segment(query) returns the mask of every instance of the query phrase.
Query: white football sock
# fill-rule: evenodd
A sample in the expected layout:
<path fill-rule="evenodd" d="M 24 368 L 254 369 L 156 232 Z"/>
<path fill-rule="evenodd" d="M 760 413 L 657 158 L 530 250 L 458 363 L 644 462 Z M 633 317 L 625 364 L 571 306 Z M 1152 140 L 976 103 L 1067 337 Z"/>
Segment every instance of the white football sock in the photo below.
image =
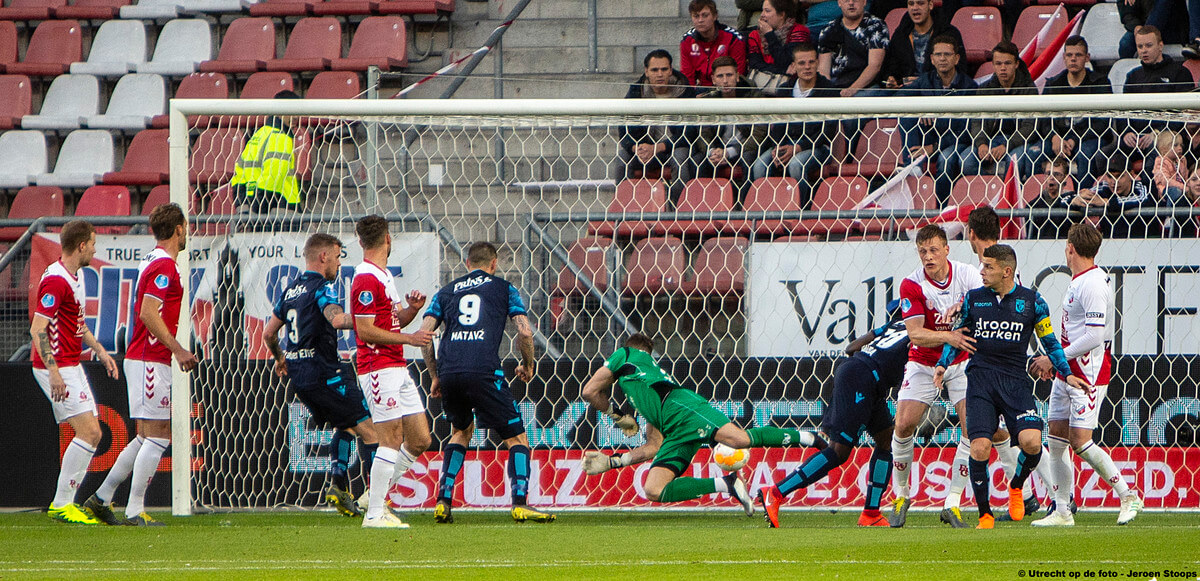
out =
<path fill-rule="evenodd" d="M 1074 487 L 1074 463 L 1070 455 L 1068 440 L 1054 436 L 1049 436 L 1048 443 L 1049 454 L 1045 461 L 1039 464 L 1049 464 L 1050 471 L 1053 483 L 1051 487 L 1053 499 L 1056 504 L 1056 511 L 1064 515 L 1070 513 L 1069 503 Z"/>
<path fill-rule="evenodd" d="M 800 436 L 799 443 L 801 446 L 810 447 L 815 443 L 816 437 L 814 433 L 807 431 L 799 431 Z"/>
<path fill-rule="evenodd" d="M 1035 468 L 1035 472 L 1043 484 L 1046 490 L 1045 495 L 1048 503 L 1053 497 L 1055 482 L 1052 465 L 1057 461 L 1049 450 L 1048 446 L 1044 446 L 1042 451 L 1043 455 L 1041 460 Z M 1031 479 L 1025 488 L 1032 491 L 1034 487 Z"/>
<path fill-rule="evenodd" d="M 416 460 L 416 456 L 409 452 L 404 444 L 401 444 L 395 463 L 393 474 L 391 476 L 391 484 L 397 482 L 402 475 L 411 469 Z"/>
<path fill-rule="evenodd" d="M 96 449 L 77 437 L 71 441 L 63 455 L 56 491 L 53 501 L 54 507 L 60 507 L 75 502 L 76 491 L 86 475 L 87 469 Z"/>
<path fill-rule="evenodd" d="M 946 509 L 960 507 L 962 495 L 969 481 L 968 461 L 970 456 L 970 444 L 964 437 L 960 437 L 951 469 L 949 490 L 944 503 Z"/>
<path fill-rule="evenodd" d="M 108 504 L 113 500 L 117 488 L 131 475 L 137 455 L 143 444 L 144 440 L 143 436 L 138 436 L 127 444 L 119 455 L 99 488 L 95 494 L 101 502 Z"/>
<path fill-rule="evenodd" d="M 1076 452 L 1083 460 L 1087 462 L 1099 476 L 1101 480 L 1110 485 L 1119 497 L 1123 498 L 1131 493 L 1130 487 L 1115 465 L 1109 454 L 1093 442 L 1089 442 Z"/>
<path fill-rule="evenodd" d="M 914 450 L 914 437 L 902 439 L 894 434 L 892 441 L 893 463 L 892 487 L 895 497 L 910 498 L 910 476 Z"/>
<path fill-rule="evenodd" d="M 144 503 L 147 488 L 155 474 L 162 456 L 170 443 L 169 439 L 148 437 L 144 442 L 136 457 L 131 477 L 129 501 L 126 510 L 126 518 L 132 518 L 145 511 Z"/>
<path fill-rule="evenodd" d="M 719 477 L 714 479 L 715 485 L 715 493 L 728 493 L 729 491 L 728 483 L 722 478 Z"/>
<path fill-rule="evenodd" d="M 371 471 L 368 486 L 368 507 L 364 518 L 376 518 L 382 515 L 385 507 L 386 496 L 391 484 L 391 479 L 399 453 L 396 449 L 386 448 L 381 445 L 377 450 Z"/>

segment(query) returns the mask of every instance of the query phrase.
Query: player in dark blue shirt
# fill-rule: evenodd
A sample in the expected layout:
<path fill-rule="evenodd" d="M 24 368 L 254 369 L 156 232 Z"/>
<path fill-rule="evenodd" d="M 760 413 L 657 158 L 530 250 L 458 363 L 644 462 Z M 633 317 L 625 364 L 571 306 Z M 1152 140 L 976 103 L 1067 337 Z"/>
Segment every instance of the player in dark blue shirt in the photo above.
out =
<path fill-rule="evenodd" d="M 1073 388 L 1091 391 L 1086 381 L 1073 375 L 1054 332 L 1046 303 L 1036 291 L 1016 284 L 1014 277 L 1017 262 L 1015 252 L 1009 245 L 997 244 L 984 250 L 981 274 L 985 286 L 970 291 L 965 295 L 957 328 L 967 328 L 975 340 L 976 350 L 965 369 L 968 382 L 966 401 L 968 436 L 971 442 L 969 472 L 980 515 L 979 528 L 993 528 L 994 520 L 988 500 L 990 495 L 987 465 L 999 419 L 1003 414 L 1010 433 L 1015 433 L 1021 450 L 1016 471 L 1009 484 L 1009 514 L 1013 521 L 1023 520 L 1024 514 L 1022 487 L 1040 460 L 1043 422 L 1037 414 L 1032 381 L 1028 374 L 1027 348 L 1032 335 L 1036 334 L 1054 367 Z M 934 383 L 940 390 L 946 366 L 959 354 L 957 349 L 947 345 L 935 370 Z"/>
<path fill-rule="evenodd" d="M 361 440 L 358 449 L 364 475 L 369 474 L 378 440 L 361 391 L 351 366 L 341 362 L 338 351 L 338 330 L 353 328 L 353 320 L 344 310 L 333 283 L 340 273 L 342 245 L 338 238 L 318 232 L 307 240 L 304 249 L 307 270 L 294 280 L 281 295 L 264 330 L 263 340 L 275 359 L 274 373 L 280 377 L 288 377 L 298 399 L 306 405 L 317 424 L 329 424 L 335 428 L 330 448 L 332 482 L 325 494 L 326 501 L 347 517 L 361 514 L 351 492 L 348 473 L 350 450 L 356 434 Z M 280 329 L 286 329 L 286 342 L 281 349 L 279 335 Z"/>
<path fill-rule="evenodd" d="M 444 415 L 451 425 L 450 441 L 443 450 L 443 468 L 435 514 L 437 523 L 452 523 L 453 492 L 477 419 L 481 428 L 488 429 L 501 438 L 509 452 L 507 470 L 513 502 L 512 515 L 517 522 L 552 522 L 555 516 L 527 506 L 528 483 L 531 476 L 529 443 L 515 399 L 504 377 L 498 351 L 510 317 L 517 326 L 517 345 L 523 361 L 514 372 L 518 380 L 530 382 L 534 371 L 533 332 L 520 294 L 513 285 L 494 275 L 497 268 L 497 249 L 489 243 L 479 241 L 469 248 L 466 264 L 469 273 L 448 283 L 434 296 L 424 317 L 422 329 L 431 332 L 445 325 L 436 356 L 432 344 L 421 349 L 431 378 L 430 397 L 442 399 Z"/>
<path fill-rule="evenodd" d="M 771 527 L 778 527 L 779 507 L 787 496 L 824 478 L 830 471 L 846 462 L 864 432 L 869 433 L 876 443 L 869 465 L 868 487 L 863 510 L 858 522 L 859 526 L 888 526 L 888 520 L 879 511 L 880 502 L 891 478 L 892 466 L 891 440 L 894 421 L 886 400 L 891 390 L 901 382 L 908 359 L 909 340 L 905 323 L 898 319 L 899 300 L 888 304 L 889 314 L 893 315 L 888 323 L 854 340 L 845 350 L 849 356 L 837 366 L 828 408 L 823 416 L 822 430 L 830 441 L 829 447 L 814 455 L 793 472 L 773 486 L 759 490 L 759 500 L 763 504 L 766 520 Z"/>

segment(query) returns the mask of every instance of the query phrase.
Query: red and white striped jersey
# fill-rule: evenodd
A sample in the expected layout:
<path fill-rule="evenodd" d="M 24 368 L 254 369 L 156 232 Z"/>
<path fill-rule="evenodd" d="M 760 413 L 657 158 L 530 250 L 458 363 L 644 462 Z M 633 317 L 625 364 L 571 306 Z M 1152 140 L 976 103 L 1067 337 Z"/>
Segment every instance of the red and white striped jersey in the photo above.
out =
<path fill-rule="evenodd" d="M 902 317 L 906 320 L 923 315 L 925 328 L 937 331 L 950 331 L 956 324 L 964 297 L 968 291 L 983 285 L 977 268 L 951 259 L 949 263 L 949 273 L 946 281 L 933 281 L 927 277 L 923 267 L 917 269 L 901 282 L 900 291 Z M 942 347 L 920 347 L 914 343 L 910 348 L 908 360 L 932 367 L 936 365 L 942 354 Z M 958 363 L 967 359 L 967 352 L 962 352 L 953 363 Z"/>
<path fill-rule="evenodd" d="M 393 308 L 402 299 L 396 289 L 393 275 L 385 269 L 365 260 L 355 268 L 350 297 L 350 308 L 356 324 L 357 364 L 357 373 L 361 375 L 391 367 L 404 367 L 408 364 L 405 358 L 403 345 L 380 345 L 364 342 L 357 332 L 358 321 L 362 318 L 372 319 L 375 326 L 385 331 L 400 333 L 402 330 Z"/>
<path fill-rule="evenodd" d="M 1093 267 L 1073 277 L 1064 296 L 1059 337 L 1065 351 L 1071 352 L 1070 346 L 1073 341 L 1078 342 L 1089 329 L 1100 332 L 1101 343 L 1085 353 L 1067 360 L 1074 374 L 1094 385 L 1108 385 L 1111 375 L 1111 365 L 1110 348 L 1113 329 L 1108 324 L 1113 303 L 1113 293 L 1107 273 L 1098 267 Z"/>
<path fill-rule="evenodd" d="M 42 276 L 38 289 L 35 316 L 48 319 L 47 334 L 54 359 L 59 368 L 78 365 L 82 348 L 82 338 L 86 329 L 82 308 L 85 298 L 83 281 L 70 273 L 60 260 L 50 265 Z M 33 352 L 33 367 L 39 369 L 47 369 L 36 348 Z"/>

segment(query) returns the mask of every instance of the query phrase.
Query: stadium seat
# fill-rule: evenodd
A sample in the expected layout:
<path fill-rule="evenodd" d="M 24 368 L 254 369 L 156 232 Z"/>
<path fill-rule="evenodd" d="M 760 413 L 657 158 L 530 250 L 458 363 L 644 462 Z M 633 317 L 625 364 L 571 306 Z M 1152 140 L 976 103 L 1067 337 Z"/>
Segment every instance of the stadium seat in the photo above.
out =
<path fill-rule="evenodd" d="M 1028 205 L 1034 200 L 1040 196 L 1044 184 L 1050 176 L 1044 174 L 1034 174 L 1023 184 L 1022 195 L 1025 204 Z M 1067 188 L 1063 191 L 1075 191 L 1074 176 L 1067 176 Z"/>
<path fill-rule="evenodd" d="M 145 129 L 157 115 L 165 115 L 166 93 L 166 84 L 162 76 L 150 74 L 129 74 L 122 77 L 118 82 L 112 93 L 107 111 L 102 115 L 87 117 L 86 127 L 130 131 Z"/>
<path fill-rule="evenodd" d="M 60 6 L 53 9 L 53 14 L 56 19 L 101 20 L 113 19 L 118 16 L 120 8 L 130 4 L 132 0 L 76 0 L 73 5 Z"/>
<path fill-rule="evenodd" d="M 828 164 L 824 169 L 825 175 L 859 176 L 870 177 L 878 175 L 890 175 L 897 167 L 903 147 L 902 135 L 897 126 L 897 120 L 892 118 L 870 120 L 864 125 L 858 138 L 852 161 L 841 164 Z"/>
<path fill-rule="evenodd" d="M 200 133 L 191 152 L 189 179 L 192 183 L 211 184 L 223 183 L 232 177 L 236 162 L 244 148 L 246 138 L 241 129 L 233 128 L 210 128 Z"/>
<path fill-rule="evenodd" d="M 119 9 L 119 14 L 122 19 L 161 20 L 173 18 L 179 15 L 181 0 L 139 0 L 135 5 L 124 6 Z"/>
<path fill-rule="evenodd" d="M 743 203 L 743 208 L 747 213 L 762 212 L 801 211 L 797 181 L 788 177 L 764 177 L 754 181 Z M 748 221 L 744 223 L 731 223 L 731 228 L 740 233 L 777 234 L 790 233 L 796 229 L 799 222 L 795 220 L 760 219 Z"/>
<path fill-rule="evenodd" d="M 813 209 L 830 211 L 843 210 L 851 210 L 866 197 L 869 190 L 869 184 L 865 178 L 854 175 L 845 175 L 825 178 L 814 191 L 813 200 Z M 884 224 L 876 221 L 867 223 L 845 219 L 817 219 L 801 221 L 801 229 L 816 235 L 844 235 L 852 231 L 862 231 L 879 232 L 884 230 Z"/>
<path fill-rule="evenodd" d="M 687 255 L 681 239 L 672 237 L 648 238 L 638 241 L 626 262 L 626 269 L 623 288 L 626 295 L 643 296 L 657 296 L 678 290 L 683 282 L 683 276 L 687 266 Z"/>
<path fill-rule="evenodd" d="M 1000 13 L 997 8 L 990 6 L 967 6 L 959 9 L 954 15 L 951 24 L 959 30 L 964 41 L 968 62 L 979 63 L 989 59 L 991 50 L 1003 39 L 1003 27 Z"/>
<path fill-rule="evenodd" d="M 32 84 L 29 78 L 23 75 L 5 75 L 0 77 L 0 95 L 4 95 L 4 99 L 0 99 L 0 129 L 6 130 L 20 127 L 21 119 L 30 114 L 32 105 Z"/>
<path fill-rule="evenodd" d="M 311 82 L 305 95 L 308 99 L 354 99 L 362 92 L 358 73 L 349 71 L 326 71 L 317 74 Z"/>
<path fill-rule="evenodd" d="M 249 75 L 238 97 L 244 99 L 270 99 L 283 90 L 295 91 L 295 81 L 291 73 L 281 72 L 260 72 Z"/>
<path fill-rule="evenodd" d="M 888 12 L 885 18 L 885 23 L 889 32 L 889 36 L 894 34 L 907 11 L 907 9 L 902 7 L 892 9 Z"/>
<path fill-rule="evenodd" d="M 126 187 L 113 185 L 97 185 L 86 189 L 75 207 L 74 215 L 79 217 L 90 216 L 131 216 L 130 192 Z M 96 226 L 96 234 L 125 234 L 129 231 L 129 226 Z"/>
<path fill-rule="evenodd" d="M 95 185 L 102 176 L 113 171 L 114 165 L 113 139 L 109 132 L 101 130 L 78 130 L 70 133 L 61 145 L 54 171 L 49 173 L 43 173 L 36 178 L 36 185 L 56 186 L 68 188 L 80 188 Z"/>
<path fill-rule="evenodd" d="M 296 24 L 291 33 L 283 57 L 267 63 L 266 70 L 297 72 L 328 70 L 332 61 L 341 57 L 341 27 L 338 20 L 332 17 L 320 18 L 311 17 L 302 19 Z"/>
<path fill-rule="evenodd" d="M 382 0 L 378 4 L 375 12 L 385 15 L 401 15 L 434 14 L 441 12 L 453 12 L 455 5 L 454 0 Z"/>
<path fill-rule="evenodd" d="M 994 74 L 994 67 L 990 61 L 986 61 L 981 63 L 975 73 L 973 79 L 980 79 L 986 76 L 990 76 Z"/>
<path fill-rule="evenodd" d="M 247 73 L 264 70 L 267 63 L 275 58 L 275 29 L 273 21 L 269 18 L 246 17 L 234 20 L 226 30 L 217 59 L 199 64 L 200 72 Z"/>
<path fill-rule="evenodd" d="M 99 113 L 100 86 L 97 77 L 91 75 L 69 74 L 56 77 L 46 94 L 39 114 L 26 116 L 22 120 L 22 127 L 26 129 L 40 129 L 69 130 L 81 127 L 85 119 Z"/>
<path fill-rule="evenodd" d="M 906 184 L 913 197 L 913 210 L 933 210 L 939 208 L 939 201 L 936 195 L 935 180 L 930 176 L 925 175 L 918 177 L 906 177 Z M 907 218 L 896 221 L 896 230 L 903 231 L 914 228 L 925 223 L 924 219 Z"/>
<path fill-rule="evenodd" d="M 230 186 L 224 185 L 211 192 L 208 197 L 208 204 L 205 213 L 211 215 L 234 215 L 239 213 L 233 199 L 233 195 Z M 201 223 L 196 225 L 196 232 L 201 235 L 225 235 L 228 231 L 228 224 L 211 221 L 210 223 Z"/>
<path fill-rule="evenodd" d="M 1001 176 L 989 175 L 980 175 L 978 176 L 963 176 L 955 181 L 951 193 L 950 204 L 958 206 L 972 206 L 990 204 L 1001 195 L 1004 189 L 1004 180 Z"/>
<path fill-rule="evenodd" d="M 1092 62 L 1097 65 L 1106 65 L 1119 60 L 1119 44 L 1125 30 L 1115 3 L 1101 2 L 1094 5 L 1088 10 L 1081 28 L 1081 35 L 1087 41 Z"/>
<path fill-rule="evenodd" d="M 112 185 L 147 186 L 166 183 L 169 174 L 168 141 L 168 131 L 164 129 L 143 130 L 136 134 L 131 141 L 126 152 L 121 170 L 104 174 L 100 183 Z"/>
<path fill-rule="evenodd" d="M 723 298 L 735 297 L 743 292 L 745 275 L 745 256 L 751 242 L 747 239 L 740 237 L 716 237 L 705 241 L 697 255 L 693 266 L 694 276 L 685 282 L 682 287 L 685 293 L 700 296 L 715 296 Z"/>
<path fill-rule="evenodd" d="M 303 16 L 311 14 L 313 5 L 321 0 L 262 0 L 257 3 L 249 6 L 249 13 L 251 16 L 274 17 L 281 18 L 291 16 Z"/>
<path fill-rule="evenodd" d="M 141 214 L 147 216 L 158 206 L 170 202 L 170 185 L 160 185 L 151 189 L 143 201 L 141 210 Z"/>
<path fill-rule="evenodd" d="M 1184 67 L 1191 73 L 1194 82 L 1200 81 L 1200 60 L 1190 59 L 1184 59 L 1182 63 Z"/>
<path fill-rule="evenodd" d="M 697 178 L 688 181 L 676 205 L 676 212 L 727 212 L 733 210 L 734 191 L 730 181 L 722 178 Z M 664 222 L 655 228 L 655 233 L 663 233 L 685 235 L 709 235 L 717 232 L 729 221 L 704 219 L 690 220 L 685 218 L 679 220 Z"/>
<path fill-rule="evenodd" d="M 4 70 L 7 65 L 18 62 L 18 33 L 15 24 L 10 21 L 0 21 L 0 70 Z"/>
<path fill-rule="evenodd" d="M 144 24 L 140 21 L 110 20 L 101 25 L 92 42 L 87 62 L 72 64 L 70 69 L 73 74 L 91 74 L 99 76 L 120 76 L 136 70 L 138 66 L 145 62 L 147 50 L 146 32 Z"/>
<path fill-rule="evenodd" d="M 13 219 L 33 219 L 45 216 L 50 217 L 64 216 L 64 198 L 62 190 L 56 187 L 32 186 L 27 186 L 18 191 L 9 209 L 8 218 Z M 16 226 L 12 227 L 0 228 L 0 240 L 11 242 L 16 241 L 28 228 Z"/>
<path fill-rule="evenodd" d="M 180 13 L 191 15 L 207 15 L 216 16 L 222 14 L 227 14 L 242 13 L 245 9 L 247 5 L 252 3 L 257 0 L 213 0 L 180 0 Z"/>
<path fill-rule="evenodd" d="M 58 21 L 46 21 L 39 24 L 35 30 L 30 41 L 23 61 L 5 65 L 4 72 L 8 74 L 22 74 L 32 76 L 56 76 L 66 73 L 72 63 L 82 60 L 82 29 L 78 22 L 73 20 L 62 20 Z"/>
<path fill-rule="evenodd" d="M 1037 36 L 1047 22 L 1052 20 L 1049 39 L 1053 39 L 1067 26 L 1069 19 L 1064 11 L 1057 12 L 1057 2 L 1054 6 L 1038 5 L 1026 7 L 1021 13 L 1014 28 L 1011 39 L 1022 51 L 1030 41 Z M 1035 58 L 1045 50 L 1045 44 L 1038 46 L 1035 52 Z"/>
<path fill-rule="evenodd" d="M 568 249 L 568 257 L 572 263 L 578 266 L 581 272 L 588 277 L 599 291 L 604 292 L 609 286 L 608 254 L 613 248 L 613 242 L 610 238 L 598 237 L 586 237 L 575 240 Z M 552 292 L 553 296 L 564 296 L 583 295 L 589 292 L 585 286 L 568 267 L 564 266 L 560 272 L 555 286 Z"/>
<path fill-rule="evenodd" d="M 406 24 L 402 17 L 390 16 L 366 17 L 358 26 L 346 58 L 334 59 L 331 68 L 335 70 L 365 71 L 369 66 L 374 65 L 385 71 L 407 66 L 407 47 Z"/>
<path fill-rule="evenodd" d="M 193 73 L 199 64 L 212 58 L 212 41 L 210 25 L 206 21 L 181 19 L 167 22 L 160 33 L 151 60 L 137 67 L 137 72 L 177 76 L 183 76 Z"/>
<path fill-rule="evenodd" d="M 47 172 L 47 155 L 45 137 L 40 131 L 10 131 L 0 134 L 0 188 L 20 188 L 31 184 L 38 175 Z"/>
<path fill-rule="evenodd" d="M 174 98 L 179 99 L 229 99 L 229 83 L 227 77 L 220 73 L 192 73 L 182 79 L 175 93 Z M 165 114 L 154 117 L 150 126 L 154 128 L 167 128 L 169 124 L 169 117 Z M 201 116 L 193 121 L 194 125 L 201 127 L 208 125 L 209 117 Z"/>
<path fill-rule="evenodd" d="M 1116 61 L 1110 70 L 1108 77 L 1112 87 L 1114 94 L 1123 94 L 1126 77 L 1130 71 L 1140 66 L 1140 60 L 1136 58 L 1129 58 Z"/>
<path fill-rule="evenodd" d="M 42 21 L 50 19 L 53 9 L 67 4 L 66 0 L 12 0 L 8 5 L 0 8 L 0 20 L 21 21 Z"/>
<path fill-rule="evenodd" d="M 372 0 L 325 0 L 325 1 L 317 3 L 312 6 L 312 14 L 319 16 L 344 16 L 367 15 L 377 13 L 379 2 Z"/>
<path fill-rule="evenodd" d="M 667 188 L 661 181 L 646 179 L 627 179 L 617 184 L 615 195 L 607 210 L 610 213 L 646 213 L 661 212 L 665 210 Z M 608 222 L 592 222 L 589 228 L 589 233 L 607 236 L 646 236 L 657 223 L 649 221 L 623 221 L 618 223 Z"/>

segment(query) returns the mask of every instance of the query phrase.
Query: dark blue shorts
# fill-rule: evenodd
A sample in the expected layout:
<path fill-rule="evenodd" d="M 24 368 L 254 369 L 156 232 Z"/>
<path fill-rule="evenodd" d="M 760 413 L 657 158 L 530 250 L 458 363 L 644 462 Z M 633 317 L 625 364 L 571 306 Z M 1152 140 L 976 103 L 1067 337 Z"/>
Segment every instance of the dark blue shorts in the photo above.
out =
<path fill-rule="evenodd" d="M 893 418 L 887 403 L 888 389 L 880 384 L 877 373 L 873 366 L 856 358 L 850 358 L 838 366 L 834 375 L 834 387 L 829 399 L 829 406 L 822 419 L 821 430 L 834 441 L 852 447 L 857 445 L 862 433 L 877 434 L 893 425 Z"/>
<path fill-rule="evenodd" d="M 370 417 L 365 398 L 351 369 L 344 365 L 337 376 L 315 384 L 297 384 L 293 378 L 292 386 L 298 398 L 307 407 L 318 424 L 328 424 L 337 429 L 352 428 Z"/>
<path fill-rule="evenodd" d="M 972 440 L 979 438 L 991 438 L 998 428 L 1000 415 L 1004 417 L 1007 429 L 1014 437 L 1026 429 L 1043 430 L 1043 422 L 1037 411 L 1036 403 L 1033 396 L 1032 380 L 1004 375 L 988 369 L 968 369 L 966 373 L 968 382 L 966 400 L 967 426 L 968 437 Z"/>
<path fill-rule="evenodd" d="M 455 430 L 465 430 L 475 421 L 479 428 L 492 430 L 501 439 L 512 438 L 525 432 L 522 420 L 510 389 L 501 372 L 494 374 L 463 374 L 439 375 L 439 385 L 442 395 L 443 413 Z"/>

